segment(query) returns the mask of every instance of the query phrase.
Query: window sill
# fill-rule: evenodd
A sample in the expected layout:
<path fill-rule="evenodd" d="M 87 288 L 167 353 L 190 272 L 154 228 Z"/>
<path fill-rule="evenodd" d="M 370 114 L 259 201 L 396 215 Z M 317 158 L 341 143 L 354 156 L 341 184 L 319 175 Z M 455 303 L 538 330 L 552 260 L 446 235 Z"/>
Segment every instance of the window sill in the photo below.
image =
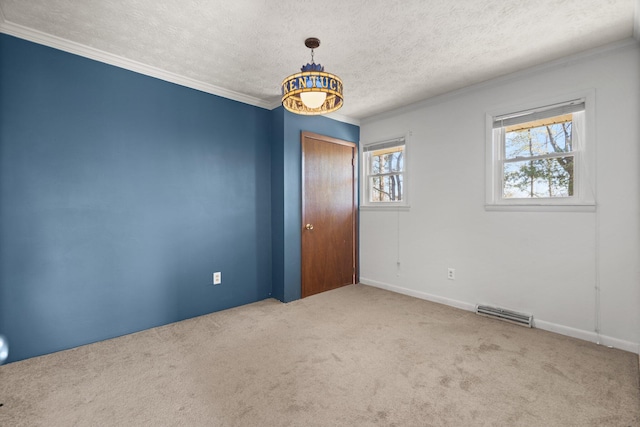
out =
<path fill-rule="evenodd" d="M 489 204 L 484 206 L 486 211 L 501 211 L 524 212 L 596 212 L 596 204 L 563 205 L 555 204 L 556 205 L 548 204 Z"/>
<path fill-rule="evenodd" d="M 410 211 L 410 205 L 361 205 L 360 208 L 361 211 Z"/>

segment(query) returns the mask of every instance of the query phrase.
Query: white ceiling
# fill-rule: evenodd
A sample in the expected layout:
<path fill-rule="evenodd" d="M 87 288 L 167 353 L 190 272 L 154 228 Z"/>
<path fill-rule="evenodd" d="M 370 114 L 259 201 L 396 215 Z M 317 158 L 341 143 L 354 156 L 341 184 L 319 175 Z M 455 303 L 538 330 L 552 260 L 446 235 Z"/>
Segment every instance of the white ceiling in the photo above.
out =
<path fill-rule="evenodd" d="M 576 53 L 632 37 L 637 20 L 638 0 L 211 0 L 0 0 L 0 31 L 166 79 L 209 92 L 268 108 L 279 105 L 281 80 L 310 61 L 310 51 L 303 45 L 306 37 L 318 37 L 322 43 L 315 53 L 315 60 L 344 81 L 345 105 L 338 113 L 347 118 L 358 120 L 473 84 Z"/>

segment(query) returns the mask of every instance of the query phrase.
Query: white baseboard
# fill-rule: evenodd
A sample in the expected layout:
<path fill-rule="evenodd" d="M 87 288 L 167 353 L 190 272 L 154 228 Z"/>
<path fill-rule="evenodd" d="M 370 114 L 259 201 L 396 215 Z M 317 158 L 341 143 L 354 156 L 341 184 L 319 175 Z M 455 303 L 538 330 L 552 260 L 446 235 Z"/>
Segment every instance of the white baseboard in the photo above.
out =
<path fill-rule="evenodd" d="M 475 311 L 475 304 L 468 303 L 419 291 L 388 284 L 370 279 L 360 277 L 360 283 L 362 284 L 371 286 L 414 297 L 438 303 L 469 311 Z"/>
<path fill-rule="evenodd" d="M 616 348 L 638 354 L 640 358 L 640 344 L 604 335 L 599 335 L 592 331 L 588 331 L 574 328 L 534 318 L 534 327 L 544 330 L 610 347 Z M 360 277 L 360 283 L 425 300 L 442 304 L 469 311 L 475 311 L 475 304 L 465 302 L 410 289 L 377 281 L 371 279 Z"/>
<path fill-rule="evenodd" d="M 591 342 L 608 347 L 615 348 L 635 353 L 640 355 L 640 344 L 604 335 L 599 335 L 592 331 L 582 330 L 578 329 L 541 320 L 536 320 L 534 317 L 534 327 L 567 336 Z"/>

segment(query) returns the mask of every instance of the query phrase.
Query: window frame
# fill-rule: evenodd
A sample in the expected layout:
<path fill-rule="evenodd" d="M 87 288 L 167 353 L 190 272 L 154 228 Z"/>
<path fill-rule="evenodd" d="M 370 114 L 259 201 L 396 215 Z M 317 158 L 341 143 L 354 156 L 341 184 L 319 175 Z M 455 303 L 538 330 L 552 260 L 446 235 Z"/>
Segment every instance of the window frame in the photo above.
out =
<path fill-rule="evenodd" d="M 361 172 L 360 207 L 365 210 L 409 209 L 408 198 L 409 181 L 408 166 L 409 160 L 408 135 L 394 137 L 361 144 L 360 153 L 361 163 Z M 370 157 L 368 153 L 375 151 L 375 147 L 386 148 L 391 148 L 399 146 L 404 146 L 403 150 L 404 154 L 403 169 L 401 173 L 403 181 L 402 200 L 398 201 L 380 202 L 374 202 L 370 201 L 370 177 L 377 174 L 370 174 Z M 388 145 L 396 142 L 398 142 L 394 145 Z"/>
<path fill-rule="evenodd" d="M 595 198 L 595 149 L 594 138 L 595 116 L 594 111 L 595 91 L 591 90 L 557 97 L 533 101 L 521 104 L 503 107 L 486 113 L 486 156 L 485 210 L 536 211 L 595 211 Z M 495 140 L 494 122 L 496 118 L 515 115 L 521 112 L 530 112 L 550 109 L 577 100 L 584 101 L 582 133 L 578 137 L 581 144 L 570 153 L 574 156 L 574 179 L 573 196 L 537 198 L 504 198 L 503 194 L 505 134 L 503 125 L 499 140 Z"/>

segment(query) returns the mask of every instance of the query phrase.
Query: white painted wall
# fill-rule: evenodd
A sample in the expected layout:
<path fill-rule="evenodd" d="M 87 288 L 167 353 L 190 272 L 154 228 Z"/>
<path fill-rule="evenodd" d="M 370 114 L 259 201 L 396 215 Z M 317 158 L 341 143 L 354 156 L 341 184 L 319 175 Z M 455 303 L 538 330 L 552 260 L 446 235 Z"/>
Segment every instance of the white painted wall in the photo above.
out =
<path fill-rule="evenodd" d="M 481 303 L 532 313 L 537 327 L 637 352 L 640 348 L 640 49 L 637 42 L 621 44 L 536 68 L 420 103 L 412 107 L 365 120 L 361 126 L 361 145 L 412 132 L 409 143 L 410 211 L 360 211 L 360 282 L 468 309 Z M 485 114 L 502 106 L 568 94 L 595 89 L 596 121 L 596 212 L 494 212 L 485 210 Z M 456 268 L 456 280 L 447 280 L 447 266 Z M 596 313 L 596 285 L 600 283 L 600 311 Z M 600 337 L 594 332 L 599 315 Z"/>

